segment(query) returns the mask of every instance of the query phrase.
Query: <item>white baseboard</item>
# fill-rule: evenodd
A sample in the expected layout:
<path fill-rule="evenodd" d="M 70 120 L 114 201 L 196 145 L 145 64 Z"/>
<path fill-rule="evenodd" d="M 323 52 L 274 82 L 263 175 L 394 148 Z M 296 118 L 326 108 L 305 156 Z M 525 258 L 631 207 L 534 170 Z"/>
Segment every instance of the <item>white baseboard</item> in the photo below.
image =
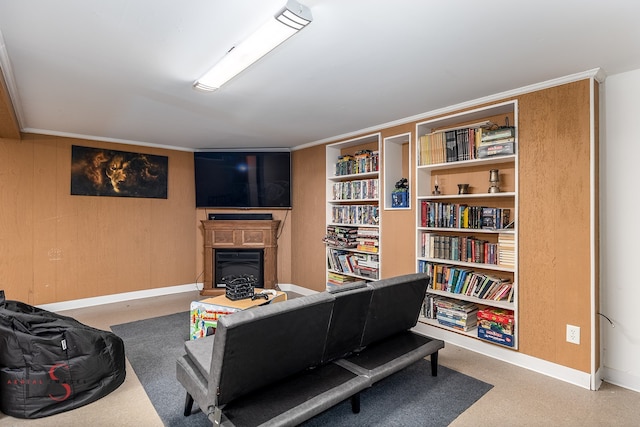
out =
<path fill-rule="evenodd" d="M 54 312 L 87 307 L 125 301 L 153 297 L 173 294 L 198 290 L 202 290 L 204 284 L 200 283 L 189 284 L 181 285 L 137 291 L 101 296 L 46 304 L 38 305 L 37 307 Z"/>
<path fill-rule="evenodd" d="M 640 392 L 640 377 L 631 375 L 627 372 L 624 372 L 609 368 L 605 367 L 602 370 L 602 380 L 609 383 L 638 392 Z"/>
<path fill-rule="evenodd" d="M 419 322 L 413 330 L 421 334 L 438 339 L 475 352 L 545 375 L 573 384 L 586 389 L 591 389 L 591 376 L 587 373 L 530 356 L 492 344 L 483 342 L 478 339 L 447 331 L 443 329 Z"/>

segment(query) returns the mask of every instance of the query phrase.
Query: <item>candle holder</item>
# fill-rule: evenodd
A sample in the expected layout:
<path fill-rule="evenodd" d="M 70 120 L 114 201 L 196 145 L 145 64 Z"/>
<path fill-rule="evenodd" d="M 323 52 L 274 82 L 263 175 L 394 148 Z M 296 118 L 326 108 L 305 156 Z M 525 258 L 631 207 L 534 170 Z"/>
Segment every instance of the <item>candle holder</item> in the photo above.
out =
<path fill-rule="evenodd" d="M 468 194 L 469 192 L 469 184 L 465 183 L 463 184 L 457 184 L 458 186 L 458 194 Z"/>
<path fill-rule="evenodd" d="M 433 195 L 440 195 L 441 193 L 439 189 L 439 185 L 438 178 L 439 177 L 435 176 L 434 185 L 434 189 L 432 192 Z"/>
<path fill-rule="evenodd" d="M 499 183 L 499 170 L 497 169 L 491 169 L 490 172 L 489 181 L 491 185 L 490 186 L 488 190 L 488 193 L 498 193 L 500 192 Z"/>

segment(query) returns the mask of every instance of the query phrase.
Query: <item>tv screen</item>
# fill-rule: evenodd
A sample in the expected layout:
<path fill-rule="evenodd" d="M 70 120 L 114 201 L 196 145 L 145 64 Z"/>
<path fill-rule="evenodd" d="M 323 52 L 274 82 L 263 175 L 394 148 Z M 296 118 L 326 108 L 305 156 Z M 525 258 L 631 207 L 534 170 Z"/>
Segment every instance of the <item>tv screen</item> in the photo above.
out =
<path fill-rule="evenodd" d="M 210 151 L 210 152 L 194 152 L 196 207 L 205 208 L 291 208 L 291 157 L 290 152 L 284 151 Z"/>

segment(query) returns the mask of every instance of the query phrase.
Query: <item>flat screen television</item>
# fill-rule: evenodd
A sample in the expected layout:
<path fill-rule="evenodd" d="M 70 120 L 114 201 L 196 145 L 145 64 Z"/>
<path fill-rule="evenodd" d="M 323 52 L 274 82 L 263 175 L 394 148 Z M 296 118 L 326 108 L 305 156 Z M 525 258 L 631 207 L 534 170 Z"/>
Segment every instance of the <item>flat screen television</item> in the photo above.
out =
<path fill-rule="evenodd" d="M 291 153 L 287 151 L 208 151 L 194 153 L 196 207 L 203 208 L 291 208 Z"/>

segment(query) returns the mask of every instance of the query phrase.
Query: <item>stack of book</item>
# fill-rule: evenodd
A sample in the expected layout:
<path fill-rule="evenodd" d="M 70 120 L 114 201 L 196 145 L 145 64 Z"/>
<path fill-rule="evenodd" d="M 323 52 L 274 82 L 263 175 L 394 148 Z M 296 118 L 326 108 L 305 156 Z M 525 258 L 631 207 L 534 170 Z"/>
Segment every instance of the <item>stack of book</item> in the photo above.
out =
<path fill-rule="evenodd" d="M 505 345 L 510 347 L 514 347 L 515 320 L 514 311 L 496 308 L 487 308 L 479 311 L 477 316 L 479 321 L 478 328 L 478 337 L 492 342 Z"/>
<path fill-rule="evenodd" d="M 377 254 L 369 253 L 366 254 L 362 253 L 353 253 L 350 259 L 353 265 L 354 273 L 362 277 L 368 278 L 376 280 L 379 278 L 379 258 Z"/>
<path fill-rule="evenodd" d="M 356 249 L 360 251 L 372 253 L 378 253 L 379 243 L 379 229 L 375 228 L 358 227 L 356 237 L 357 241 L 357 245 Z"/>
<path fill-rule="evenodd" d="M 323 240 L 327 245 L 333 246 L 339 248 L 355 248 L 357 245 L 357 229 L 352 227 L 327 226 L 326 234 Z"/>
<path fill-rule="evenodd" d="M 329 272 L 328 275 L 327 286 L 331 287 L 336 286 L 340 286 L 346 283 L 352 282 L 356 281 L 356 278 L 337 273 L 333 272 Z"/>
<path fill-rule="evenodd" d="M 477 327 L 477 320 L 478 306 L 474 303 L 456 300 L 443 297 L 437 297 L 432 300 L 435 307 L 436 318 L 439 323 L 444 326 L 463 331 L 468 331 Z"/>
<path fill-rule="evenodd" d="M 498 265 L 506 267 L 515 267 L 515 235 L 513 234 L 500 233 L 498 237 Z"/>
<path fill-rule="evenodd" d="M 483 131 L 482 134 L 480 143 L 477 149 L 477 158 L 483 158 L 506 155 L 510 155 L 515 153 L 515 127 L 503 127 L 498 129 L 489 131 Z"/>

